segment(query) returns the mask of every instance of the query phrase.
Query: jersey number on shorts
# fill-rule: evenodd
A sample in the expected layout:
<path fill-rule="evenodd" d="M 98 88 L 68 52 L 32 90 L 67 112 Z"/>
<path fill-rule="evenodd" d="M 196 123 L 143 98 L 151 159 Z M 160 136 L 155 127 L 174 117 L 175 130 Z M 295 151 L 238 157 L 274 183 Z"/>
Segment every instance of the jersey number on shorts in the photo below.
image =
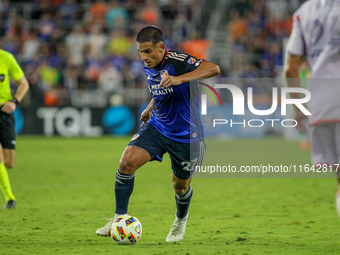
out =
<path fill-rule="evenodd" d="M 183 167 L 184 165 L 183 170 L 188 171 L 192 171 L 193 169 L 191 168 L 195 167 L 198 160 L 198 158 L 196 158 L 190 161 L 191 162 L 185 161 L 184 160 L 181 164 Z"/>

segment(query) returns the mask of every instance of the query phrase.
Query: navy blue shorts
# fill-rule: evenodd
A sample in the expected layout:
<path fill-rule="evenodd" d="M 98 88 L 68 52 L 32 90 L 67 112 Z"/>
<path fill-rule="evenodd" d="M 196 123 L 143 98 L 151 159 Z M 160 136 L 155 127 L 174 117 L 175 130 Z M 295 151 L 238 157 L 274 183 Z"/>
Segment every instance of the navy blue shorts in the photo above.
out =
<path fill-rule="evenodd" d="M 163 135 L 150 124 L 146 123 L 143 128 L 134 135 L 131 140 L 128 146 L 133 145 L 137 146 L 144 149 L 149 153 L 151 157 L 151 161 L 156 160 L 162 162 L 163 156 L 167 152 L 170 156 L 171 162 L 174 175 L 179 178 L 185 180 L 190 178 L 195 172 L 196 167 L 202 165 L 203 160 L 205 152 L 205 145 L 203 140 L 197 143 L 184 143 L 178 142 L 168 138 Z"/>

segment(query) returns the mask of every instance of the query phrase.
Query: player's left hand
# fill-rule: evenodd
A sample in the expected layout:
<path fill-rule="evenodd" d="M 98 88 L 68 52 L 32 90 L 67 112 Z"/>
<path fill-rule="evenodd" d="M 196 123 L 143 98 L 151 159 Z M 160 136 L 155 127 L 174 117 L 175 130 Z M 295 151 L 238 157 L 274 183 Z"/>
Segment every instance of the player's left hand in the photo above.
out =
<path fill-rule="evenodd" d="M 179 85 L 183 83 L 179 76 L 172 76 L 168 75 L 163 78 L 162 79 L 160 83 L 158 88 L 161 88 L 166 89 L 173 85 Z"/>
<path fill-rule="evenodd" d="M 13 113 L 16 108 L 16 104 L 12 101 L 7 101 L 9 102 L 5 102 L 2 107 L 1 110 L 1 111 L 6 113 L 9 114 Z"/>

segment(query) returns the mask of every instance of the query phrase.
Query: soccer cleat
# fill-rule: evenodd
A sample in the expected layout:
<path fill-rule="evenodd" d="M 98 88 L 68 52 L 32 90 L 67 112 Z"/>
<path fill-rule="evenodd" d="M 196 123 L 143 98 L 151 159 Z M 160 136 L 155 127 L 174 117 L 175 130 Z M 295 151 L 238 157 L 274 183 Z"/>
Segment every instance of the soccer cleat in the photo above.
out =
<path fill-rule="evenodd" d="M 189 216 L 189 212 L 184 218 L 178 218 L 176 214 L 176 218 L 166 239 L 167 242 L 176 241 L 181 241 L 183 238 L 185 234 L 186 226 Z"/>
<path fill-rule="evenodd" d="M 2 207 L 5 209 L 15 209 L 16 205 L 16 202 L 13 200 L 8 200 L 10 201 L 6 201 L 5 205 Z"/>
<path fill-rule="evenodd" d="M 110 221 L 104 226 L 105 227 L 99 228 L 96 232 L 96 233 L 98 236 L 102 236 L 109 237 L 111 234 L 111 226 L 114 220 L 114 218 L 109 219 L 107 218 L 102 218 Z"/>

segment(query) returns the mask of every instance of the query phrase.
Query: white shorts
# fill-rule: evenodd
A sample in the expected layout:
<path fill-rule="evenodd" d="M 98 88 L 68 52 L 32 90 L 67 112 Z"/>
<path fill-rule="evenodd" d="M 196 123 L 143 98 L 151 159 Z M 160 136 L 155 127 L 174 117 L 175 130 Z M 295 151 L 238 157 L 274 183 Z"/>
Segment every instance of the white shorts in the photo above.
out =
<path fill-rule="evenodd" d="M 313 164 L 326 164 L 331 165 L 336 164 L 340 164 L 340 123 L 329 123 L 325 124 L 317 124 L 311 127 L 310 132 L 310 137 L 312 145 L 312 154 L 311 156 Z"/>

